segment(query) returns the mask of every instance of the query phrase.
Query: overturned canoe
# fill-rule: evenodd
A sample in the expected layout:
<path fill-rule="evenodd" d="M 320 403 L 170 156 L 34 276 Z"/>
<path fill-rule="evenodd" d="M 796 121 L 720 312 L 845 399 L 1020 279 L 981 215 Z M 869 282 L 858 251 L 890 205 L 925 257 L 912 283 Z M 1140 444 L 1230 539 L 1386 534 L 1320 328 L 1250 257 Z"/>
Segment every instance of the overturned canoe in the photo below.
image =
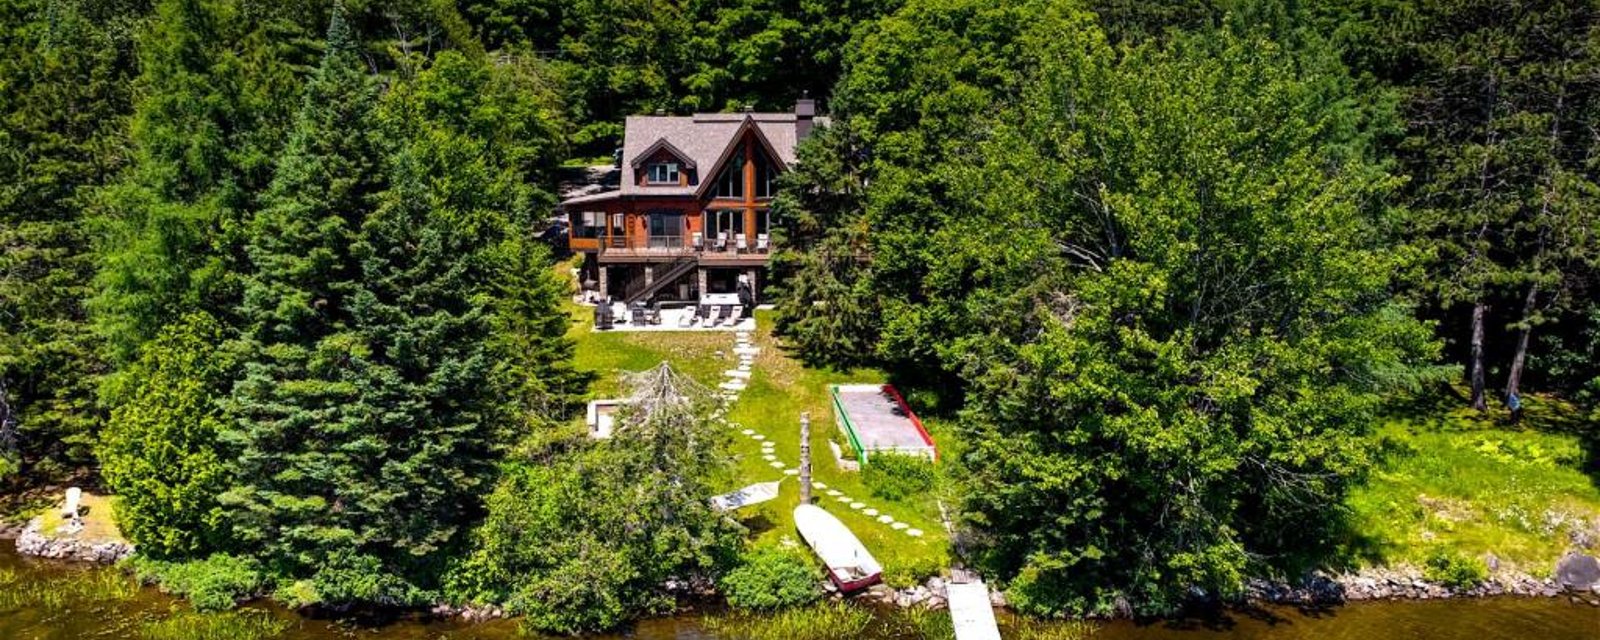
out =
<path fill-rule="evenodd" d="M 881 566 L 847 527 L 835 517 L 819 507 L 803 503 L 794 510 L 795 526 L 801 537 L 816 553 L 828 570 L 830 580 L 843 592 L 853 592 L 881 581 Z"/>

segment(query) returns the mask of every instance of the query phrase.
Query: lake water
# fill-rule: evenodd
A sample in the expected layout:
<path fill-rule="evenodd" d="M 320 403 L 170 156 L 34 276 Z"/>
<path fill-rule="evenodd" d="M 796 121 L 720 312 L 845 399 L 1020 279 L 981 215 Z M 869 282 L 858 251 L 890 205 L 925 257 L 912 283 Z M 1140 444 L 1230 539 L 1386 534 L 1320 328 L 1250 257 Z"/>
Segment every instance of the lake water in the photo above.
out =
<path fill-rule="evenodd" d="M 1107 640 L 1206 640 L 1226 638 L 1287 640 L 1398 639 L 1478 640 L 1521 639 L 1554 640 L 1600 640 L 1600 608 L 1563 599 L 1508 598 L 1411 602 L 1357 603 L 1321 611 L 1304 611 L 1283 607 L 1231 612 L 1208 618 L 1150 623 L 1113 622 L 1100 627 L 1092 637 Z M 0 608 L 0 640 L 75 640 L 81 638 L 138 638 L 141 623 L 164 619 L 183 609 L 182 603 L 148 588 L 140 590 L 132 599 L 113 603 L 68 598 L 49 607 L 10 611 Z M 329 640 L 349 638 L 372 638 L 390 640 L 507 640 L 520 637 L 515 622 L 499 621 L 484 624 L 407 620 L 355 623 L 307 618 L 282 609 L 266 608 L 265 613 L 288 624 L 288 630 L 276 637 L 285 640 Z M 23 584 L 42 585 L 109 570 L 33 560 L 17 556 L 10 541 L 0 541 L 0 572 L 14 572 Z M 708 632 L 694 615 L 644 621 L 622 634 L 596 637 L 647 640 L 734 640 Z M 882 636 L 862 640 L 891 640 Z"/>

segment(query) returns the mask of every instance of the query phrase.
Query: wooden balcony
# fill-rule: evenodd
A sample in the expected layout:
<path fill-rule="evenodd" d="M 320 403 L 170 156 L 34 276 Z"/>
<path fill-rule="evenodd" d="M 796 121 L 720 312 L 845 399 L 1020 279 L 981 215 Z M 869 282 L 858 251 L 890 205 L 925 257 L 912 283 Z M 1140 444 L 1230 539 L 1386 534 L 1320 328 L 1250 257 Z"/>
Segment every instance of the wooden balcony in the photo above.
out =
<path fill-rule="evenodd" d="M 695 256 L 703 266 L 758 266 L 767 264 L 771 250 L 770 243 L 748 242 L 742 250 L 736 240 L 721 242 L 702 240 L 697 246 L 692 236 L 650 236 L 646 237 L 609 238 L 597 241 L 599 262 L 603 264 L 610 263 L 655 263 L 673 261 L 686 256 Z"/>

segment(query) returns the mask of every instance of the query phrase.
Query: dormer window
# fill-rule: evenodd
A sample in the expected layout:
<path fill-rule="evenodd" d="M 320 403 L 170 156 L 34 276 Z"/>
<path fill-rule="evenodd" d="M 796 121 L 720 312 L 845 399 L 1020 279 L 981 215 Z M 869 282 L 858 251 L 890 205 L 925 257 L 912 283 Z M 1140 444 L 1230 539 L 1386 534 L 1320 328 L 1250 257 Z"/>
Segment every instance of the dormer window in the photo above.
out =
<path fill-rule="evenodd" d="M 648 164 L 647 180 L 651 184 L 679 184 L 680 180 L 679 164 L 676 162 L 657 162 Z"/>

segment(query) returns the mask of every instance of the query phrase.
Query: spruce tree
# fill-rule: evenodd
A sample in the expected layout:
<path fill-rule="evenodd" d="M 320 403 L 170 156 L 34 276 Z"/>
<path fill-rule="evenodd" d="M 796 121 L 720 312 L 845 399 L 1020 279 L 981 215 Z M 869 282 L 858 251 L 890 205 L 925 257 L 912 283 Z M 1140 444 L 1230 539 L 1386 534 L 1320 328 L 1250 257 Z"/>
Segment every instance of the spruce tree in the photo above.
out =
<path fill-rule="evenodd" d="M 375 84 L 366 72 L 343 12 L 336 10 L 331 20 L 323 60 L 310 79 L 290 137 L 260 211 L 251 222 L 246 250 L 250 264 L 239 309 L 246 361 L 233 393 L 238 423 L 225 437 L 238 451 L 235 487 L 224 495 L 237 540 L 260 555 L 279 576 L 307 577 L 324 570 L 329 577 L 366 573 L 373 561 L 358 554 L 375 534 L 368 527 L 375 515 L 364 509 L 368 462 L 382 452 L 386 441 L 371 429 L 380 419 L 358 382 L 359 369 L 370 351 L 351 327 L 348 304 L 361 272 L 351 252 L 372 197 L 379 189 L 380 151 L 374 135 Z"/>

